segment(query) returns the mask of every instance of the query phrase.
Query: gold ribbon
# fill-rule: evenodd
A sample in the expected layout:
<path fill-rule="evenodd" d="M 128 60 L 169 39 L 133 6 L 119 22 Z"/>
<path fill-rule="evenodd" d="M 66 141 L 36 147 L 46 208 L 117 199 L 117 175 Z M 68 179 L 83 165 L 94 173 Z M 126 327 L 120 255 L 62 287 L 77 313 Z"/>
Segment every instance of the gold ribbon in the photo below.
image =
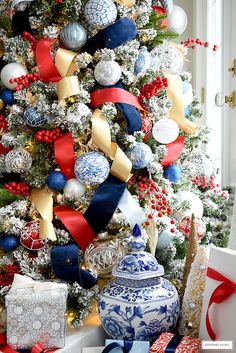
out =
<path fill-rule="evenodd" d="M 168 97 L 172 102 L 172 107 L 169 112 L 169 115 L 171 119 L 175 121 L 178 125 L 180 129 L 190 134 L 194 133 L 197 129 L 199 127 L 187 119 L 185 118 L 184 109 L 183 90 L 182 81 L 180 77 L 181 76 L 170 74 L 164 71 L 164 75 L 168 80 L 168 87 L 166 88 L 166 92 Z"/>
<path fill-rule="evenodd" d="M 43 238 L 48 238 L 53 241 L 55 241 L 56 237 L 54 229 L 52 222 L 53 218 L 53 198 L 51 193 L 50 193 L 45 189 L 33 189 L 29 197 L 30 200 L 34 205 L 37 210 L 40 214 L 42 218 L 42 219 L 39 220 L 39 228 L 40 238 L 45 239 Z"/>
<path fill-rule="evenodd" d="M 129 180 L 131 176 L 132 163 L 116 143 L 111 142 L 111 137 L 110 128 L 108 123 L 106 119 L 100 110 L 96 109 L 93 114 L 91 119 L 92 123 L 92 139 L 94 144 L 109 157 L 113 161 L 110 172 L 113 175 L 125 182 Z"/>
<path fill-rule="evenodd" d="M 116 0 L 114 1 L 121 5 L 127 6 L 129 8 L 133 7 L 135 4 L 135 0 Z"/>

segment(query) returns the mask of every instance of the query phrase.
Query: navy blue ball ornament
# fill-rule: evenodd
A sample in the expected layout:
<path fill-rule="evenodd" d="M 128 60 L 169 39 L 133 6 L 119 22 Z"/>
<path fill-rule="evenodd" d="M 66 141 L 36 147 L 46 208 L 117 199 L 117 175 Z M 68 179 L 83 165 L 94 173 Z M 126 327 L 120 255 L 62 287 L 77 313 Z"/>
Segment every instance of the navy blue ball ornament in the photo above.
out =
<path fill-rule="evenodd" d="M 173 164 L 167 166 L 164 171 L 164 177 L 170 181 L 170 182 L 177 183 L 181 178 L 182 174 L 181 169 L 177 166 Z"/>
<path fill-rule="evenodd" d="M 31 107 L 29 107 L 25 109 L 23 116 L 24 120 L 26 123 L 28 125 L 32 127 L 38 127 L 44 124 L 46 120 L 45 117 L 38 113 L 38 112 L 35 108 Z"/>
<path fill-rule="evenodd" d="M 146 47 L 142 47 L 139 51 L 139 54 L 137 59 L 135 63 L 135 72 L 136 74 L 143 73 L 149 69 L 151 65 L 151 55 L 148 51 Z"/>
<path fill-rule="evenodd" d="M 146 144 L 141 142 L 137 142 L 134 146 L 129 147 L 125 152 L 127 156 L 130 160 L 132 163 L 132 165 L 133 169 L 137 170 L 142 169 L 148 166 L 152 160 L 153 159 L 153 155 L 151 150 L 149 146 Z"/>
<path fill-rule="evenodd" d="M 115 21 L 117 17 L 117 10 L 116 6 L 112 0 L 90 0 L 86 3 L 84 12 L 85 16 L 85 17 L 90 26 L 95 28 L 97 29 L 101 29 L 115 22 Z"/>
<path fill-rule="evenodd" d="M 0 99 L 7 105 L 8 105 L 12 106 L 14 103 L 14 95 L 12 90 L 5 88 L 1 90 L 0 95 Z"/>
<path fill-rule="evenodd" d="M 49 188 L 56 191 L 60 191 L 63 190 L 66 184 L 67 180 L 63 173 L 62 173 L 59 171 L 53 171 L 47 178 L 47 184 Z"/>
<path fill-rule="evenodd" d="M 18 238 L 14 235 L 10 234 L 7 234 L 0 237 L 0 249 L 4 251 L 5 252 L 9 252 L 14 250 L 19 246 L 19 242 Z"/>

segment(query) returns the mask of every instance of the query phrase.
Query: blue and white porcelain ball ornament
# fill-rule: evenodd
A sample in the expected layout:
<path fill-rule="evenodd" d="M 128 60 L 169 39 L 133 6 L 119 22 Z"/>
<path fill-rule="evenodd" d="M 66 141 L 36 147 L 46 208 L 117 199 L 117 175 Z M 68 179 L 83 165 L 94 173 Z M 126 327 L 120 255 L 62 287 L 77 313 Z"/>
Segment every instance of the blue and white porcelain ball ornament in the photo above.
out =
<path fill-rule="evenodd" d="M 86 31 L 83 26 L 75 22 L 72 22 L 63 28 L 60 34 L 60 39 L 62 43 L 66 48 L 74 51 L 78 51 L 86 42 L 87 38 L 87 34 Z"/>
<path fill-rule="evenodd" d="M 10 234 L 6 234 L 2 236 L 0 236 L 0 249 L 1 249 L 5 252 L 9 252 L 15 250 L 20 244 L 18 238 L 14 235 Z"/>
<path fill-rule="evenodd" d="M 79 182 L 85 185 L 94 186 L 100 185 L 102 183 L 106 180 L 109 174 L 110 168 L 108 161 L 103 155 L 97 152 L 88 152 L 78 157 L 75 163 L 74 169 L 75 175 Z"/>
<path fill-rule="evenodd" d="M 147 71 L 150 68 L 151 64 L 151 55 L 148 51 L 146 47 L 141 47 L 139 51 L 138 57 L 135 63 L 135 67 L 134 69 L 136 74 L 143 73 Z"/>
<path fill-rule="evenodd" d="M 132 163 L 132 165 L 133 169 L 137 170 L 142 169 L 148 166 L 151 162 L 153 158 L 153 155 L 150 147 L 146 144 L 141 142 L 137 142 L 136 144 L 126 149 L 125 153 Z"/>
<path fill-rule="evenodd" d="M 101 29 L 115 22 L 115 21 L 117 17 L 117 10 L 116 6 L 112 0 L 89 0 L 85 6 L 85 10 L 84 11 L 85 17 L 90 26 L 95 28 L 97 29 Z"/>
<path fill-rule="evenodd" d="M 23 116 L 24 120 L 26 124 L 32 127 L 38 127 L 43 125 L 46 121 L 45 117 L 40 114 L 36 109 L 32 107 L 29 107 L 25 109 Z"/>
<path fill-rule="evenodd" d="M 110 338 L 118 340 L 155 340 L 160 332 L 173 331 L 177 321 L 180 308 L 178 294 L 174 286 L 167 280 L 161 277 L 164 273 L 164 269 L 150 253 L 144 251 L 145 247 L 145 243 L 141 236 L 141 232 L 137 224 L 134 229 L 135 236 L 131 242 L 131 253 L 123 257 L 121 261 L 113 269 L 112 273 L 114 278 L 103 290 L 100 295 L 98 306 L 100 319 L 103 327 Z"/>

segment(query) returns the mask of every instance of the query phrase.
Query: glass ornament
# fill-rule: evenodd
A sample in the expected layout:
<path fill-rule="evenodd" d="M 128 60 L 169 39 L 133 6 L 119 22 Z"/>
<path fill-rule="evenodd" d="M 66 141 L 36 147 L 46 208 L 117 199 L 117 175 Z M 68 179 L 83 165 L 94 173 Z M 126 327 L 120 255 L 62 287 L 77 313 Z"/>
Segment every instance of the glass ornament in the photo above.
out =
<path fill-rule="evenodd" d="M 27 69 L 22 65 L 18 63 L 10 63 L 6 65 L 5 65 L 1 71 L 0 76 L 1 81 L 6 88 L 13 90 L 17 87 L 18 84 L 14 82 L 15 83 L 10 83 L 10 80 L 13 79 L 18 78 L 28 73 Z"/>
<path fill-rule="evenodd" d="M 171 143 L 172 142 L 176 140 L 179 134 L 179 129 L 178 125 L 174 120 L 167 118 L 163 118 L 155 123 L 152 130 L 152 134 L 155 140 L 160 143 L 165 144 Z"/>
<path fill-rule="evenodd" d="M 115 21 L 117 17 L 117 10 L 116 6 L 112 0 L 90 0 L 86 3 L 84 11 L 85 17 L 90 26 L 95 28 L 97 29 L 101 29 L 115 22 Z"/>
<path fill-rule="evenodd" d="M 40 238 L 39 229 L 39 223 L 36 221 L 33 221 L 26 223 L 23 229 L 22 230 L 20 239 L 21 245 L 30 250 L 40 250 L 40 249 L 44 248 L 47 243 L 47 239 L 42 239 Z"/>
<path fill-rule="evenodd" d="M 151 65 L 153 69 L 157 70 L 159 72 L 166 71 L 172 74 L 176 74 L 179 75 L 183 70 L 184 58 L 182 53 L 175 46 L 171 45 L 167 42 L 165 43 L 157 46 L 150 52 L 152 59 Z"/>
<path fill-rule="evenodd" d="M 12 90 L 5 88 L 0 91 L 0 100 L 1 100 L 6 104 L 12 106 L 14 103 L 14 95 Z"/>
<path fill-rule="evenodd" d="M 32 107 L 29 107 L 25 109 L 23 116 L 24 120 L 26 123 L 28 125 L 32 127 L 36 127 L 40 126 L 44 124 L 46 120 L 45 117 L 40 114 L 36 109 Z"/>
<path fill-rule="evenodd" d="M 16 148 L 11 151 L 7 153 L 5 160 L 6 169 L 9 174 L 10 172 L 17 173 L 22 173 L 27 171 L 30 170 L 32 163 L 32 158 L 29 152 L 25 150 L 22 148 Z"/>
<path fill-rule="evenodd" d="M 187 216 L 187 217 L 182 218 L 178 226 L 179 231 L 183 233 L 185 236 L 185 238 L 187 241 L 190 234 L 191 228 L 191 216 Z M 197 217 L 195 217 L 195 231 L 199 241 L 202 239 L 206 232 L 206 228 L 205 224 L 201 218 Z"/>
<path fill-rule="evenodd" d="M 86 187 L 76 179 L 74 178 L 72 178 L 67 181 L 63 191 L 65 196 L 69 198 L 71 198 L 78 199 L 84 195 L 86 191 Z"/>
<path fill-rule="evenodd" d="M 116 61 L 112 60 L 108 60 L 106 61 L 105 60 L 98 62 L 98 63 L 95 68 L 94 72 L 94 76 L 97 82 L 103 86 L 107 86 L 116 84 L 120 79 L 121 77 L 121 70 L 120 66 Z"/>
<path fill-rule="evenodd" d="M 65 187 L 67 180 L 63 173 L 59 171 L 56 170 L 56 171 L 51 172 L 47 178 L 47 186 L 53 190 L 59 191 L 64 189 L 63 188 Z"/>
<path fill-rule="evenodd" d="M 197 176 L 206 178 L 206 182 L 210 182 L 209 181 L 211 177 L 215 178 L 216 174 L 216 168 L 213 162 L 208 155 L 204 152 L 199 150 L 199 151 L 194 152 L 187 156 L 182 164 L 182 169 L 185 174 L 192 179 L 196 178 Z"/>
<path fill-rule="evenodd" d="M 132 163 L 133 170 L 134 169 L 142 169 L 148 166 L 151 162 L 153 158 L 153 156 L 151 148 L 146 144 L 141 142 L 137 142 L 136 144 L 126 149 L 125 153 Z"/>
<path fill-rule="evenodd" d="M 187 16 L 184 10 L 180 7 L 174 4 L 172 12 L 168 14 L 168 29 L 169 31 L 174 32 L 180 35 L 184 32 L 187 26 L 188 21 Z"/>
<path fill-rule="evenodd" d="M 180 167 L 176 165 L 172 164 L 168 166 L 164 169 L 164 177 L 170 181 L 171 182 L 176 183 L 180 180 L 182 175 Z"/>
<path fill-rule="evenodd" d="M 182 218 L 187 216 L 191 216 L 193 214 L 196 216 L 194 217 L 202 218 L 203 214 L 203 204 L 200 198 L 194 193 L 190 191 L 184 190 L 180 191 L 178 191 L 175 195 L 178 206 L 180 206 L 181 203 L 186 202 L 186 201 L 190 203 L 190 209 L 186 210 L 180 214 L 179 212 L 175 212 L 176 217 L 181 219 Z"/>
<path fill-rule="evenodd" d="M 87 35 L 86 31 L 83 26 L 75 22 L 69 24 L 63 28 L 60 34 L 60 39 L 62 43 L 66 48 L 74 51 L 78 51 L 85 44 L 87 40 Z"/>
<path fill-rule="evenodd" d="M 10 234 L 7 234 L 0 236 L 0 249 L 1 249 L 5 252 L 9 252 L 14 250 L 19 246 L 19 242 L 17 237 L 14 235 Z"/>

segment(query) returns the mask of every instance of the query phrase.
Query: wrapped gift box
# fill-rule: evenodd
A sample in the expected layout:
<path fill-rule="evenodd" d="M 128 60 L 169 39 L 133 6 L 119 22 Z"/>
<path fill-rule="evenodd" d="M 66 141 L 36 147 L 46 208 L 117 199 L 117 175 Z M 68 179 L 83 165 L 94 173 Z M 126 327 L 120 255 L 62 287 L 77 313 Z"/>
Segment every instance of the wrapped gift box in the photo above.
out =
<path fill-rule="evenodd" d="M 129 349 L 129 353 L 149 353 L 150 345 L 151 344 L 147 341 L 134 341 L 132 342 L 127 342 L 127 348 Z M 107 339 L 106 342 L 105 346 L 107 346 L 112 343 L 116 342 L 117 343 L 122 347 L 126 347 L 125 342 L 121 340 L 113 340 Z M 112 353 L 123 353 L 123 352 L 122 348 L 117 347 L 112 350 Z"/>
<path fill-rule="evenodd" d="M 104 348 L 106 347 L 86 347 L 88 348 L 83 348 L 82 351 L 82 353 L 102 353 Z"/>
<path fill-rule="evenodd" d="M 196 353 L 201 352 L 201 342 L 199 339 L 193 338 L 187 336 L 173 335 L 175 334 L 164 332 L 166 333 L 162 333 L 151 347 L 150 349 L 150 353 L 164 353 L 168 350 L 169 353 L 171 352 L 180 353 Z"/>

